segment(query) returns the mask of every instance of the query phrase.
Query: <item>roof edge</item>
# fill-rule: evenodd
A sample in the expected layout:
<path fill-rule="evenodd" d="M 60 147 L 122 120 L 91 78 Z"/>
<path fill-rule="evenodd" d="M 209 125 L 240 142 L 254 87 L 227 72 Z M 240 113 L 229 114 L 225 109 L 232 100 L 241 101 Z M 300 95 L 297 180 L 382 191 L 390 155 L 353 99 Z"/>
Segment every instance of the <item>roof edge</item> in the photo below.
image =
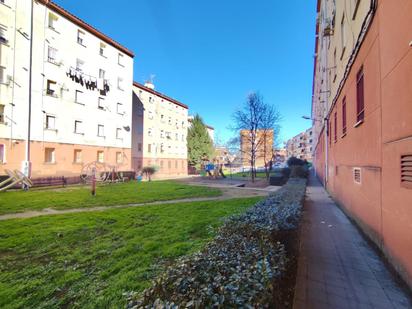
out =
<path fill-rule="evenodd" d="M 36 1 L 44 5 L 48 8 L 58 13 L 69 20 L 85 30 L 88 31 L 97 37 L 121 51 L 134 59 L 134 52 L 123 46 L 119 43 L 114 40 L 95 28 L 78 17 L 63 8 L 57 4 L 50 0 L 38 0 Z"/>
<path fill-rule="evenodd" d="M 135 81 L 133 82 L 133 86 L 144 90 L 160 97 L 173 103 L 186 109 L 189 109 L 188 105 L 182 103 L 172 98 L 157 91 L 149 88 Z"/>

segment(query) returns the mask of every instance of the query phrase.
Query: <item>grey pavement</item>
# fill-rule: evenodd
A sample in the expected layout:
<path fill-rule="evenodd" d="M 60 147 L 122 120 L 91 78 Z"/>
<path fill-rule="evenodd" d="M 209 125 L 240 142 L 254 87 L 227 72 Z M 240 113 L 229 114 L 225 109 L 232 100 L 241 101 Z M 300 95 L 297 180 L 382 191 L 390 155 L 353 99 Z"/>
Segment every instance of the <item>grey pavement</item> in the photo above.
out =
<path fill-rule="evenodd" d="M 307 308 L 352 308 L 397 309 L 412 308 L 410 293 L 405 286 L 399 283 L 387 266 L 354 225 L 336 205 L 316 178 L 312 174 L 309 183 L 300 237 L 300 253 L 298 261 L 298 272 L 294 302 L 294 309 Z"/>

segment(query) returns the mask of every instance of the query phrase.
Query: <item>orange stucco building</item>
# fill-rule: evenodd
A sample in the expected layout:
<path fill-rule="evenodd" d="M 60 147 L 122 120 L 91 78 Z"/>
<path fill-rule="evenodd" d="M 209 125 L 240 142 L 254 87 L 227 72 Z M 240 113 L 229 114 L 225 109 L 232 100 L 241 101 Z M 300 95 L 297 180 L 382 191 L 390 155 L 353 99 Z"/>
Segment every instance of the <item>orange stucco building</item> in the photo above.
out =
<path fill-rule="evenodd" d="M 254 149 L 255 153 L 255 167 L 258 168 L 264 167 L 273 157 L 274 153 L 273 145 L 274 135 L 274 129 L 266 130 L 256 130 L 254 139 L 255 143 L 255 147 L 252 147 L 252 145 L 251 130 L 240 130 L 240 147 L 243 167 L 251 167 L 252 152 L 252 148 Z"/>
<path fill-rule="evenodd" d="M 407 283 L 412 287 L 412 2 L 408 0 L 348 1 L 356 4 L 347 24 L 345 15 L 349 12 L 341 10 L 337 7 L 331 10 L 319 0 L 318 11 L 321 17 L 317 26 L 317 37 L 313 101 L 313 114 L 316 138 L 316 146 L 314 151 L 316 172 L 331 195 L 347 214 L 357 222 L 362 229 L 377 245 Z M 347 46 L 340 46 L 335 41 L 345 42 L 342 32 L 350 33 L 349 27 L 355 35 L 355 41 Z M 328 11 L 333 12 L 330 18 L 337 20 L 328 25 Z M 353 28 L 356 19 L 359 24 L 359 29 Z"/>

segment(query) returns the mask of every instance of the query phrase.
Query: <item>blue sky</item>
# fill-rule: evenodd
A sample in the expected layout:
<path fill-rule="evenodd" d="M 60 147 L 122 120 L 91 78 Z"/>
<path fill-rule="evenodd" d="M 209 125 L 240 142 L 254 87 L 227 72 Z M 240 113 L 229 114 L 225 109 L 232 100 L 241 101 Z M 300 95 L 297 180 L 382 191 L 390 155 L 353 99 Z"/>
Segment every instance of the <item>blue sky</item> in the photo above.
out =
<path fill-rule="evenodd" d="M 136 0 L 103 0 L 97 1 L 55 0 L 60 5 L 135 52 L 134 77 L 137 82 L 144 82 L 153 73 L 156 89 L 188 105 L 192 114 L 199 113 L 207 123 L 215 128 L 218 138 L 223 141 L 235 135 L 228 128 L 231 121 L 231 115 L 245 100 L 246 95 L 252 91 L 259 91 L 264 97 L 266 102 L 277 106 L 283 117 L 281 133 L 281 141 L 285 140 L 310 127 L 310 121 L 302 119 L 301 115 L 310 115 L 316 9 L 316 0 L 290 0 L 286 1 L 272 0 L 247 1 L 243 0 Z"/>

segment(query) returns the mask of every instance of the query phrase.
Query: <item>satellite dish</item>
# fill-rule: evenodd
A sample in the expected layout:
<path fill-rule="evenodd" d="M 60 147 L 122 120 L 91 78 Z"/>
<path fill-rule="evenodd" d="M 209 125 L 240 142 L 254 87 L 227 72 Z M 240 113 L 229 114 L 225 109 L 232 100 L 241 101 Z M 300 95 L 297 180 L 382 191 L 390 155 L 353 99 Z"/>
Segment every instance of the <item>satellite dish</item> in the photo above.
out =
<path fill-rule="evenodd" d="M 125 126 L 123 127 L 125 131 L 129 132 L 130 131 L 130 127 L 129 126 Z"/>

